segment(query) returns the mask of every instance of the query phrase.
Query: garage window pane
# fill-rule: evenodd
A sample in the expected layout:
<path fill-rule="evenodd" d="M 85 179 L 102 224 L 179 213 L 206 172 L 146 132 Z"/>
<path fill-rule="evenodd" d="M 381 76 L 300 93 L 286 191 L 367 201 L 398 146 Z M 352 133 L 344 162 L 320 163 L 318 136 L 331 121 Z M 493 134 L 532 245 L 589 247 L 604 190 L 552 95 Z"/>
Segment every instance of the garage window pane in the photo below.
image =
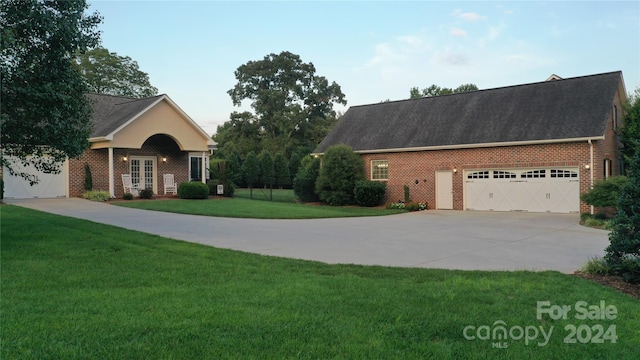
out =
<path fill-rule="evenodd" d="M 372 160 L 371 165 L 371 179 L 374 180 L 388 180 L 388 160 Z"/>
<path fill-rule="evenodd" d="M 546 176 L 546 170 L 532 170 L 521 174 L 521 178 L 545 178 Z"/>
<path fill-rule="evenodd" d="M 498 178 L 502 179 L 507 178 L 516 178 L 516 174 L 512 172 L 504 171 L 494 171 L 493 174 L 493 178 Z"/>
<path fill-rule="evenodd" d="M 488 179 L 489 177 L 489 171 L 480 171 L 476 172 L 473 172 L 468 174 L 467 177 L 469 179 Z"/>
<path fill-rule="evenodd" d="M 577 172 L 567 170 L 551 169 L 550 172 L 550 177 L 553 178 L 577 178 L 578 176 Z"/>

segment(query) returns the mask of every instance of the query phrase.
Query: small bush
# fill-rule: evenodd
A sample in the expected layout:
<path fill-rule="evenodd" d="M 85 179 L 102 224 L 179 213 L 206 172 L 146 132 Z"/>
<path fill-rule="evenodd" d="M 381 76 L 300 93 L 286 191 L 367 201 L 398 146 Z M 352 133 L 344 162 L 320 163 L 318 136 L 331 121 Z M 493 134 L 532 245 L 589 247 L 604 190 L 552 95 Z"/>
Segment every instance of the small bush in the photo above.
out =
<path fill-rule="evenodd" d="M 125 193 L 124 195 L 123 193 L 123 199 L 126 200 L 133 200 L 134 197 L 133 194 L 129 193 Z"/>
<path fill-rule="evenodd" d="M 426 210 L 427 208 L 427 203 L 425 202 L 421 203 L 412 202 L 405 204 L 405 209 L 409 211 L 419 211 Z"/>
<path fill-rule="evenodd" d="M 143 189 L 139 191 L 139 197 L 142 199 L 151 199 L 154 194 L 152 189 Z"/>
<path fill-rule="evenodd" d="M 179 185 L 177 190 L 179 198 L 186 199 L 207 199 L 209 194 L 209 186 L 201 182 L 184 182 Z"/>
<path fill-rule="evenodd" d="M 391 203 L 386 206 L 386 209 L 405 209 L 405 203 L 400 201 L 400 202 L 395 203 Z"/>
<path fill-rule="evenodd" d="M 110 196 L 110 193 L 106 191 L 101 191 L 95 190 L 93 191 L 87 191 L 83 194 L 83 198 L 88 200 L 102 202 L 109 200 Z"/>
<path fill-rule="evenodd" d="M 580 196 L 581 200 L 587 204 L 597 207 L 605 207 L 612 206 L 617 207 L 621 189 L 628 181 L 627 177 L 623 176 L 616 176 L 603 180 L 595 181 L 593 188 Z"/>
<path fill-rule="evenodd" d="M 355 196 L 355 200 L 358 205 L 362 206 L 371 207 L 379 205 L 382 201 L 385 195 L 386 189 L 386 183 L 382 182 L 374 181 L 368 181 L 365 180 L 356 182 L 355 189 L 354 188 Z"/>
<path fill-rule="evenodd" d="M 606 262 L 603 258 L 595 257 L 588 260 L 580 269 L 581 272 L 586 274 L 605 275 L 610 274 L 611 270 L 610 266 Z"/>
<path fill-rule="evenodd" d="M 585 213 L 581 213 L 580 218 L 581 223 L 585 223 L 587 219 L 592 219 L 593 217 L 590 213 L 584 212 Z"/>

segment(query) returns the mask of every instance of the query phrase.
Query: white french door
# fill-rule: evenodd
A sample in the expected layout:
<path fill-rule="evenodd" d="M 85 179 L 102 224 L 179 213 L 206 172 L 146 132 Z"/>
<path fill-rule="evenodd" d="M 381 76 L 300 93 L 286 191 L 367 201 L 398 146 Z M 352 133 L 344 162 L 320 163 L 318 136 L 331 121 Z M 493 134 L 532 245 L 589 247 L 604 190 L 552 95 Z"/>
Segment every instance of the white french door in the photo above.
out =
<path fill-rule="evenodd" d="M 156 157 L 132 156 L 130 160 L 130 171 L 132 184 L 138 184 L 139 189 L 152 189 L 154 193 L 157 193 L 156 182 L 155 183 L 156 175 Z"/>

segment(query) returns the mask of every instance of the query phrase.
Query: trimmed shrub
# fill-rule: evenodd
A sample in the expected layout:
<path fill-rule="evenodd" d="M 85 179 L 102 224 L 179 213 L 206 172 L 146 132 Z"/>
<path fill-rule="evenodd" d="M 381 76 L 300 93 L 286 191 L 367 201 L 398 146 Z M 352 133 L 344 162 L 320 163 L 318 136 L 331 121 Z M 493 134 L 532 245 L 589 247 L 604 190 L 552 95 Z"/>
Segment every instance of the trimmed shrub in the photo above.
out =
<path fill-rule="evenodd" d="M 179 185 L 177 190 L 179 198 L 186 199 L 207 199 L 209 194 L 209 186 L 201 182 L 193 181 L 195 182 L 184 182 Z"/>
<path fill-rule="evenodd" d="M 364 166 L 362 158 L 357 154 L 353 152 L 352 148 L 347 145 L 336 145 L 328 148 L 324 156 L 319 175 L 316 182 L 316 190 L 321 200 L 332 206 L 338 206 L 355 204 L 354 193 L 355 185 L 357 181 L 364 180 Z"/>
<path fill-rule="evenodd" d="M 126 200 L 133 200 L 134 197 L 133 194 L 129 193 L 125 193 L 124 195 L 123 193 L 123 199 Z"/>
<path fill-rule="evenodd" d="M 305 202 L 315 202 L 319 200 L 319 198 L 315 191 L 315 185 L 320 169 L 320 160 L 307 155 L 301 162 L 293 182 L 293 186 L 294 192 L 300 201 Z"/>
<path fill-rule="evenodd" d="M 109 200 L 110 196 L 110 193 L 106 191 L 87 191 L 83 194 L 83 198 L 88 200 L 102 202 Z"/>
<path fill-rule="evenodd" d="M 139 197 L 142 199 L 151 199 L 154 194 L 152 189 L 143 189 L 139 191 Z"/>
<path fill-rule="evenodd" d="M 635 155 L 629 159 L 629 168 L 627 173 L 628 181 L 620 190 L 620 197 L 618 203 L 617 212 L 615 217 L 610 224 L 612 230 L 609 235 L 610 244 L 606 250 L 605 260 L 611 267 L 612 273 L 616 275 L 622 276 L 625 281 L 632 283 L 640 283 L 640 207 L 638 201 L 640 198 L 640 141 L 637 141 Z"/>
<path fill-rule="evenodd" d="M 410 202 L 405 204 L 405 209 L 409 211 L 419 211 L 426 210 L 427 208 L 427 203 L 422 203 Z"/>
<path fill-rule="evenodd" d="M 615 176 L 605 180 L 600 180 L 595 182 L 593 188 L 588 192 L 581 194 L 580 199 L 588 205 L 592 205 L 596 207 L 600 207 L 617 206 L 620 195 L 620 190 L 629 180 L 624 176 Z"/>
<path fill-rule="evenodd" d="M 363 180 L 357 182 L 354 189 L 355 195 L 355 200 L 358 205 L 362 206 L 371 207 L 379 205 L 382 201 L 385 195 L 386 189 L 386 183 L 377 181 L 369 181 Z"/>
<path fill-rule="evenodd" d="M 410 196 L 410 189 L 408 185 L 404 185 L 404 201 L 405 203 L 409 203 L 411 201 Z"/>
<path fill-rule="evenodd" d="M 84 187 L 85 191 L 92 191 L 93 187 L 92 174 L 88 163 L 86 163 L 84 168 L 85 172 Z"/>

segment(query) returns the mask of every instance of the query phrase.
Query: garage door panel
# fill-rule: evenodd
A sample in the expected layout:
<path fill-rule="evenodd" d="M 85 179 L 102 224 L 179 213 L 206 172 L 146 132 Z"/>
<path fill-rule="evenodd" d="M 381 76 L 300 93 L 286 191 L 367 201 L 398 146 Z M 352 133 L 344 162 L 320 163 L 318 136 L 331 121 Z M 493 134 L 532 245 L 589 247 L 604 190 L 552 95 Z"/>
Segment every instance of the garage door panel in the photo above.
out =
<path fill-rule="evenodd" d="M 62 167 L 60 173 L 56 174 L 46 173 L 39 171 L 32 166 L 24 166 L 18 161 L 13 161 L 16 171 L 30 174 L 30 178 L 38 182 L 30 186 L 30 182 L 21 177 L 9 175 L 9 171 L 5 168 L 3 172 L 4 188 L 4 197 L 8 199 L 48 198 L 62 197 L 66 197 L 66 171 L 67 163 L 65 162 Z"/>
<path fill-rule="evenodd" d="M 579 212 L 579 189 L 578 168 L 572 168 L 562 169 L 540 168 L 538 169 L 497 169 L 489 171 L 465 171 L 465 203 L 468 210 L 522 211 L 541 212 Z"/>

